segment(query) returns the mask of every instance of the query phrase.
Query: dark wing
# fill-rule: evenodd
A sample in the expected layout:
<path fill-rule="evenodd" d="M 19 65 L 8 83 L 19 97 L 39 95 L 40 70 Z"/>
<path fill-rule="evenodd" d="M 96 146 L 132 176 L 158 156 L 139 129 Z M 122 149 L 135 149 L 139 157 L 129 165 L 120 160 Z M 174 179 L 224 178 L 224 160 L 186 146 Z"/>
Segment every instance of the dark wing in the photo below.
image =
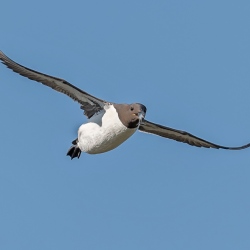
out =
<path fill-rule="evenodd" d="M 143 132 L 153 134 L 167 138 L 175 140 L 181 142 L 186 143 L 193 146 L 209 148 L 213 148 L 220 149 L 218 148 L 233 150 L 239 150 L 244 149 L 250 147 L 250 143 L 239 147 L 227 147 L 218 145 L 207 141 L 197 137 L 187 132 L 179 130 L 174 129 L 157 124 L 150 122 L 146 120 L 143 120 L 142 124 L 140 125 L 139 130 Z"/>
<path fill-rule="evenodd" d="M 2 62 L 4 64 L 15 72 L 21 75 L 30 79 L 41 83 L 52 88 L 57 91 L 66 94 L 74 100 L 81 104 L 81 109 L 83 109 L 85 115 L 89 118 L 93 116 L 97 112 L 101 110 L 107 102 L 103 100 L 97 98 L 85 92 L 66 81 L 62 79 L 44 74 L 33 70 L 23 66 L 15 62 L 9 58 L 0 50 L 0 59 Z"/>

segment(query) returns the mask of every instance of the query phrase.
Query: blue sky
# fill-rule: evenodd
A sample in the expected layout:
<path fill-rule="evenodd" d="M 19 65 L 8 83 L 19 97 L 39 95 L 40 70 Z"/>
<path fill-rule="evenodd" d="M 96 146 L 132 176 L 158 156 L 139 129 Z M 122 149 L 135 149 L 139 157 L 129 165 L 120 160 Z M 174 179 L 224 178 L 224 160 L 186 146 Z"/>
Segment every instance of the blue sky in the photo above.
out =
<path fill-rule="evenodd" d="M 168 249 L 174 250 L 185 249 L 199 250 L 224 249 L 250 249 L 250 212 L 250 149 L 239 151 L 230 151 L 198 148 L 159 137 L 138 132 L 120 147 L 105 154 L 95 155 L 82 154 L 80 159 L 71 161 L 65 154 L 76 136 L 79 125 L 86 121 L 78 105 L 68 97 L 13 73 L 1 64 L 0 69 L 0 113 L 1 117 L 0 130 L 0 248 L 5 250 L 28 249 L 75 249 L 107 250 Z M 250 94 L 250 1 L 110 1 L 23 1 L 10 1 L 1 4 L 0 26 L 1 30 L 0 49 L 14 60 L 30 68 L 65 79 L 82 89 L 105 100 L 123 103 L 140 102 L 147 106 L 147 119 L 160 124 L 187 131 L 212 142 L 227 146 L 238 146 L 250 142 L 249 98 Z"/>

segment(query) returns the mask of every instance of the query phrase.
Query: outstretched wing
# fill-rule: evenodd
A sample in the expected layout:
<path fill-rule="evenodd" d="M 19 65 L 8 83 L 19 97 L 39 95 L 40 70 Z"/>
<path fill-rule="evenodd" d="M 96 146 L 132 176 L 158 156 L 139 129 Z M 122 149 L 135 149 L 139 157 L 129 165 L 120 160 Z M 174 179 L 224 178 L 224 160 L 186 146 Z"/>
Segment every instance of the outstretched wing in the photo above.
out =
<path fill-rule="evenodd" d="M 9 58 L 0 50 L 0 59 L 2 62 L 4 64 L 15 72 L 21 75 L 30 79 L 41 83 L 52 88 L 57 91 L 66 94 L 74 100 L 81 104 L 81 109 L 83 109 L 85 115 L 89 118 L 93 116 L 97 112 L 101 110 L 107 102 L 103 100 L 97 98 L 85 92 L 66 81 L 62 79 L 44 74 L 33 70 L 23 66 L 15 62 Z"/>
<path fill-rule="evenodd" d="M 193 146 L 200 147 L 211 148 L 220 149 L 218 148 L 233 150 L 239 150 L 244 149 L 250 147 L 250 143 L 239 147 L 227 147 L 218 145 L 202 139 L 184 131 L 174 129 L 157 124 L 150 122 L 146 120 L 143 120 L 142 124 L 140 125 L 139 130 L 143 132 L 157 135 L 163 137 L 175 140 L 181 142 L 186 143 Z"/>

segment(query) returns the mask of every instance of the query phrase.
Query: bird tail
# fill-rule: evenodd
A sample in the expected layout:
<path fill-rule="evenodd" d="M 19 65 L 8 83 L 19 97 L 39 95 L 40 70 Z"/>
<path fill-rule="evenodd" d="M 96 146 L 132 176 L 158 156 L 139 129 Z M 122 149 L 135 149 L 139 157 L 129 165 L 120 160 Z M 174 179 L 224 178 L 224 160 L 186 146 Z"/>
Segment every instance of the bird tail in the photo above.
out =
<path fill-rule="evenodd" d="M 81 154 L 81 152 L 80 147 L 79 149 L 77 142 L 78 144 L 78 139 L 75 140 L 71 143 L 73 144 L 70 148 L 67 153 L 68 154 L 66 155 L 71 157 L 71 160 L 76 157 L 79 158 Z"/>

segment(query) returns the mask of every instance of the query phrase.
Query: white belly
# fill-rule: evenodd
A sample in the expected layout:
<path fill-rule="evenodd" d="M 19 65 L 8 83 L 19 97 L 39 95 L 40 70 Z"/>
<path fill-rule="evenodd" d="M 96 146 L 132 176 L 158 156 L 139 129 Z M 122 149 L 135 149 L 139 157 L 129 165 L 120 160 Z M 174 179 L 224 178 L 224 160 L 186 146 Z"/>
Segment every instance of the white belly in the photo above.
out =
<path fill-rule="evenodd" d="M 78 131 L 78 145 L 81 151 L 91 154 L 95 154 L 102 153 L 109 151 L 117 147 L 131 136 L 132 136 L 137 129 L 130 129 L 123 125 L 119 118 L 117 113 L 113 105 L 107 106 L 106 113 L 104 110 L 100 113 L 89 119 L 88 123 L 81 125 Z"/>

